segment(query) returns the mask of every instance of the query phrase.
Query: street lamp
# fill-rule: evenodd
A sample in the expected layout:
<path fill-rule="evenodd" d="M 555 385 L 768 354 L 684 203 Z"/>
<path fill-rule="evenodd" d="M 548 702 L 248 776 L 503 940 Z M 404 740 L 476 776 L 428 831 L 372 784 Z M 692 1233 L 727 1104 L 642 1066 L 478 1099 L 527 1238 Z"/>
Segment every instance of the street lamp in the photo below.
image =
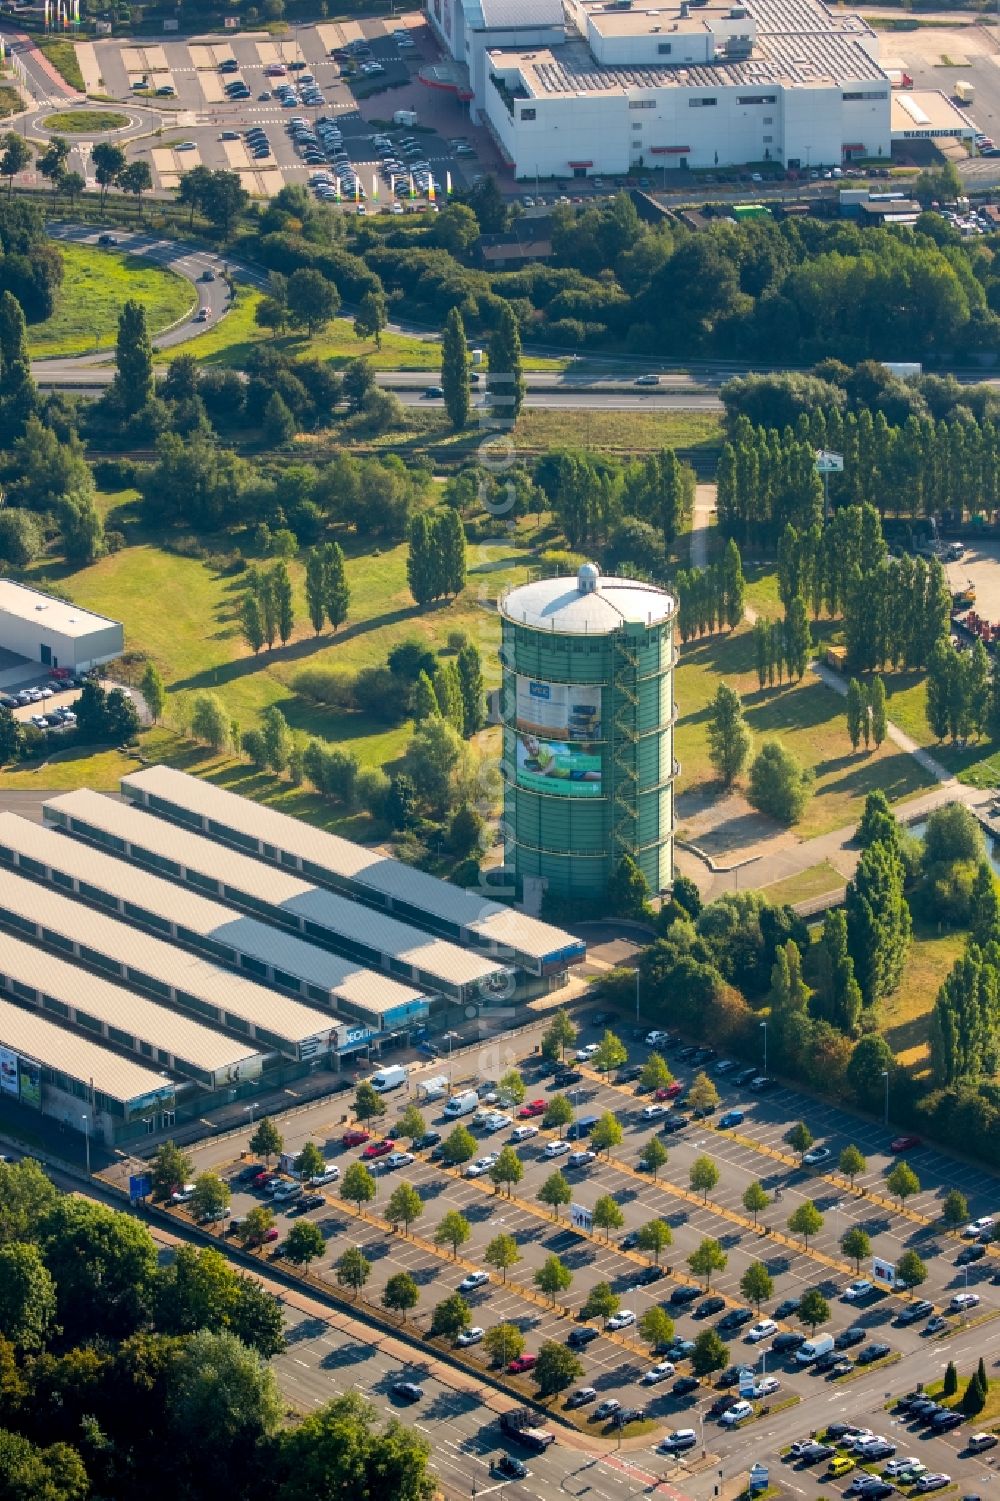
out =
<path fill-rule="evenodd" d="M 640 1019 L 640 972 L 638 965 L 635 970 L 635 1008 L 636 1022 L 638 1023 Z"/>
<path fill-rule="evenodd" d="M 89 1138 L 89 1128 L 88 1115 L 84 1113 L 80 1116 L 84 1127 L 85 1141 L 86 1170 L 88 1178 L 91 1173 Z"/>
<path fill-rule="evenodd" d="M 763 1033 L 763 1066 L 765 1076 L 767 1071 L 767 1021 L 761 1021 L 759 1025 Z"/>
<path fill-rule="evenodd" d="M 888 1129 L 889 1121 L 889 1074 L 888 1070 L 882 1070 L 882 1077 L 884 1081 L 885 1090 L 884 1097 L 884 1126 Z"/>
<path fill-rule="evenodd" d="M 452 1083 L 452 1042 L 458 1038 L 458 1034 L 452 1031 L 448 1031 L 443 1038 L 449 1042 L 448 1059 L 448 1072 L 449 1092 L 451 1091 Z"/>

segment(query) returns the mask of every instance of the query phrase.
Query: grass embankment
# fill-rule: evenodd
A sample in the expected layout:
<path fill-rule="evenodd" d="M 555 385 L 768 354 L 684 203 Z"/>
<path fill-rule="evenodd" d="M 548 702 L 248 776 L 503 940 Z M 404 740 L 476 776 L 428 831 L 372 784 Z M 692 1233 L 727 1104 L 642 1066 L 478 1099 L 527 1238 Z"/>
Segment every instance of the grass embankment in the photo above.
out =
<path fill-rule="evenodd" d="M 923 675 L 900 673 L 886 675 L 889 718 L 920 745 L 928 748 L 936 759 L 962 782 L 987 790 L 1000 784 L 1000 753 L 993 744 L 972 742 L 965 746 L 936 742 L 926 719 L 926 681 Z"/>
<path fill-rule="evenodd" d="M 75 89 L 81 93 L 85 93 L 85 84 L 73 42 L 64 38 L 42 38 L 36 40 L 39 49 L 71 88 Z"/>
<path fill-rule="evenodd" d="M 936 929 L 915 920 L 914 933 L 901 984 L 895 993 L 882 1002 L 880 1029 L 899 1063 L 921 1075 L 929 1066 L 929 1027 L 931 1011 L 941 985 L 955 962 L 965 950 L 967 937 L 965 932 L 938 933 Z"/>
<path fill-rule="evenodd" d="M 1000 1380 L 989 1379 L 987 1399 L 983 1410 L 973 1418 L 969 1419 L 971 1432 L 991 1427 L 1000 1417 Z M 972 1374 L 971 1370 L 959 1374 L 958 1392 L 952 1397 L 943 1397 L 943 1378 L 926 1383 L 927 1397 L 948 1408 L 960 1408 L 961 1400 Z"/>
<path fill-rule="evenodd" d="M 24 102 L 19 90 L 14 85 L 3 82 L 0 86 L 0 119 L 7 118 L 22 111 L 24 107 Z"/>
<path fill-rule="evenodd" d="M 846 879 L 829 861 L 823 861 L 795 875 L 773 883 L 761 889 L 763 894 L 773 903 L 778 904 L 803 902 L 812 898 L 826 895 L 843 887 Z"/>
<path fill-rule="evenodd" d="M 36 358 L 65 356 L 114 346 L 120 309 L 129 297 L 144 304 L 150 329 L 154 334 L 183 317 L 195 306 L 195 293 L 187 281 L 175 273 L 135 256 L 89 246 L 64 244 L 59 247 L 65 269 L 54 315 L 43 323 L 28 326 L 29 351 Z"/>
<path fill-rule="evenodd" d="M 794 833 L 805 839 L 857 821 L 868 793 L 880 788 L 892 802 L 932 785 L 932 778 L 909 756 L 887 740 L 878 751 L 854 753 L 847 737 L 843 699 L 809 673 L 799 683 L 758 690 L 751 630 L 745 624 L 735 632 L 706 637 L 683 645 L 676 677 L 676 697 L 683 711 L 677 725 L 676 752 L 683 768 L 679 791 L 712 782 L 714 775 L 708 759 L 708 705 L 722 677 L 742 695 L 745 713 L 757 747 L 767 738 L 777 738 L 816 774 L 815 793 Z"/>
<path fill-rule="evenodd" d="M 93 135 L 124 128 L 129 122 L 129 117 L 119 112 L 107 110 L 76 110 L 56 113 L 45 118 L 42 122 L 44 129 L 61 134 L 70 134 Z"/>

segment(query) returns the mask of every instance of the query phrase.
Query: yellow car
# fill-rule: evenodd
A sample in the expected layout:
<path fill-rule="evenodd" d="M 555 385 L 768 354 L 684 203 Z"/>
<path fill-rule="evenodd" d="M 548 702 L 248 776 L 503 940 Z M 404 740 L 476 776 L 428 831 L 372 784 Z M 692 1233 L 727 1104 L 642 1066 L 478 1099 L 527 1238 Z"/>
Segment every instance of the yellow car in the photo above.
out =
<path fill-rule="evenodd" d="M 846 1474 L 854 1468 L 854 1461 L 850 1458 L 846 1456 L 839 1456 L 830 1461 L 828 1472 L 832 1478 L 838 1478 Z"/>

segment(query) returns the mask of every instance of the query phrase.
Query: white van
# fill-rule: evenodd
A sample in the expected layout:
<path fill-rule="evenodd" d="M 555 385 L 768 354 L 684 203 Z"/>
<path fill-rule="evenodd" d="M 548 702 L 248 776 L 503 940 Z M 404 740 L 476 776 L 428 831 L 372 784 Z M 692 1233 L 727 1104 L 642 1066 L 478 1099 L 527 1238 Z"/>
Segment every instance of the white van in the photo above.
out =
<path fill-rule="evenodd" d="M 408 1076 L 406 1067 L 399 1065 L 395 1065 L 383 1069 L 370 1080 L 372 1087 L 379 1093 L 389 1092 L 405 1084 Z"/>
<path fill-rule="evenodd" d="M 796 1362 L 806 1366 L 834 1349 L 834 1337 L 828 1333 L 814 1336 L 802 1344 L 796 1353 Z"/>
<path fill-rule="evenodd" d="M 450 1118 L 456 1118 L 465 1116 L 474 1112 L 479 1108 L 480 1101 L 477 1092 L 473 1090 L 468 1090 L 460 1093 L 452 1097 L 446 1104 L 444 1108 L 444 1115 Z"/>
<path fill-rule="evenodd" d="M 440 1074 L 417 1083 L 417 1096 L 419 1100 L 431 1102 L 445 1097 L 448 1091 L 448 1077 Z"/>

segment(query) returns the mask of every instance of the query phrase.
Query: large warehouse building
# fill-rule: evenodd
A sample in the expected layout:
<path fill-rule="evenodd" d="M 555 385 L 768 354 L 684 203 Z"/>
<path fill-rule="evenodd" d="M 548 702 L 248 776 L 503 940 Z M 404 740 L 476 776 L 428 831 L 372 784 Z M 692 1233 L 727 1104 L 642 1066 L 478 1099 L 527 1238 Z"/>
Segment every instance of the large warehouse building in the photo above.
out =
<path fill-rule="evenodd" d="M 878 61 L 878 38 L 861 15 L 829 10 L 822 0 L 648 0 L 540 0 L 528 7 L 515 0 L 428 0 L 428 21 L 454 61 L 453 85 L 477 124 L 485 124 L 518 176 L 549 178 L 621 173 L 660 166 L 701 169 L 770 161 L 799 169 L 891 155 L 891 82 Z"/>
<path fill-rule="evenodd" d="M 500 699 L 504 741 L 505 822 L 509 840 L 508 859 L 521 880 L 535 878 L 561 897 L 599 900 L 624 853 L 635 859 L 655 895 L 672 882 L 673 782 L 679 769 L 673 755 L 673 596 L 654 586 L 626 578 L 602 577 L 596 565 L 584 564 L 575 578 L 553 577 L 514 588 L 500 599 L 503 680 Z"/>
<path fill-rule="evenodd" d="M 0 649 L 48 667 L 84 671 L 112 660 L 124 651 L 124 632 L 121 624 L 6 578 L 0 580 Z"/>

